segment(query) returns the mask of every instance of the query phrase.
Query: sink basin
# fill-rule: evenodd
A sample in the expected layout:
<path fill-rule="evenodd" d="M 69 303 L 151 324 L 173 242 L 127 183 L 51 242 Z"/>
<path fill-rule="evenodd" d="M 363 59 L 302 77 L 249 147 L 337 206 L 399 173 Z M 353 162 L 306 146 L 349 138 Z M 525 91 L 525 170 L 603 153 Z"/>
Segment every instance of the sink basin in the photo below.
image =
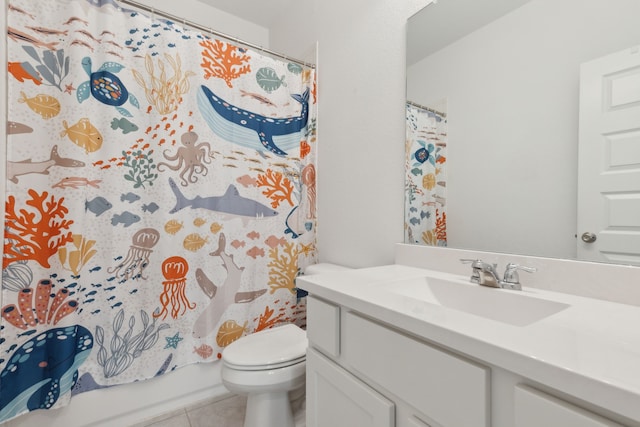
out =
<path fill-rule="evenodd" d="M 566 309 L 570 305 L 562 303 L 541 299 L 527 295 L 521 291 L 501 290 L 455 280 L 448 280 L 431 277 L 421 277 L 391 282 L 385 285 L 389 292 L 401 295 L 432 304 L 438 305 L 485 318 L 516 326 L 526 326 Z"/>

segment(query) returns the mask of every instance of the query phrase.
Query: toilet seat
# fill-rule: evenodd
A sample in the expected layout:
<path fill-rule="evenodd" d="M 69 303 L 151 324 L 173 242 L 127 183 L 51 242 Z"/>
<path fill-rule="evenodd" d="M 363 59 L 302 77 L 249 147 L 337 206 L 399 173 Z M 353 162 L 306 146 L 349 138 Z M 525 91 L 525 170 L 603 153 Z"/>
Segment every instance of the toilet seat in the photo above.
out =
<path fill-rule="evenodd" d="M 308 343 L 305 331 L 293 324 L 287 324 L 282 326 L 261 331 L 242 338 L 232 343 L 223 350 L 222 358 L 224 365 L 231 369 L 249 371 L 254 371 L 276 369 L 295 365 L 305 360 Z"/>

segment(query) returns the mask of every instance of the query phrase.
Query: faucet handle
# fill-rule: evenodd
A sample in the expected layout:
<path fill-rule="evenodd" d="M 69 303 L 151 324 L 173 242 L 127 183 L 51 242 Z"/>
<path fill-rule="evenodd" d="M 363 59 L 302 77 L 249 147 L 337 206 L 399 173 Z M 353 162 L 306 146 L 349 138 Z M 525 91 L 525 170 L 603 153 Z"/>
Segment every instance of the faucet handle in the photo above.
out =
<path fill-rule="evenodd" d="M 519 279 L 518 270 L 524 271 L 530 273 L 536 272 L 537 268 L 533 267 L 523 266 L 513 263 L 507 263 L 505 271 L 503 281 L 504 283 L 515 284 L 519 284 Z"/>

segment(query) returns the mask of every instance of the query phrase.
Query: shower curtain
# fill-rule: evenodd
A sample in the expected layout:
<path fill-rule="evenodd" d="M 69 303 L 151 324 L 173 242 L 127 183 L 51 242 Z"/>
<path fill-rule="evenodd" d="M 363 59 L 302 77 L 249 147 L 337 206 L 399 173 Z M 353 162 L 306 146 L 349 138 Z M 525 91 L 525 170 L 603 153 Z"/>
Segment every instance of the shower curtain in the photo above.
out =
<path fill-rule="evenodd" d="M 218 360 L 224 347 L 240 337 L 286 322 L 305 327 L 305 292 L 296 288 L 295 278 L 304 267 L 315 262 L 315 216 L 316 91 L 314 70 L 271 57 L 126 7 L 111 0 L 10 0 L 7 7 L 8 135 L 0 342 L 0 422 L 35 409 L 64 406 L 74 394 L 162 375 L 184 365 Z"/>
<path fill-rule="evenodd" d="M 432 246 L 447 246 L 446 221 L 446 170 L 447 120 L 444 114 L 422 108 L 407 102 L 406 107 L 405 173 L 405 243 L 420 244 Z"/>

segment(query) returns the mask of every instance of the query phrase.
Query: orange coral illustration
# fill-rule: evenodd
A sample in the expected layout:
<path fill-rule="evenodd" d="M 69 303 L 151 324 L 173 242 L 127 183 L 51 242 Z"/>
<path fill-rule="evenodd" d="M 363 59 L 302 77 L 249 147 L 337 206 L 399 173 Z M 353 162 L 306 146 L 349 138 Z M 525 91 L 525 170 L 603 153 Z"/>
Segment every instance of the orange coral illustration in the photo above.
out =
<path fill-rule="evenodd" d="M 266 187 L 268 188 L 261 193 L 272 200 L 271 206 L 276 209 L 282 201 L 287 201 L 292 207 L 294 204 L 292 200 L 293 189 L 293 185 L 288 178 L 284 177 L 282 173 L 267 169 L 266 173 L 258 175 L 256 183 L 257 187 Z"/>
<path fill-rule="evenodd" d="M 265 329 L 269 329 L 280 323 L 284 322 L 283 318 L 285 314 L 281 312 L 274 316 L 275 310 L 270 308 L 266 305 L 264 313 L 259 316 L 258 324 L 254 330 L 254 333 Z"/>
<path fill-rule="evenodd" d="M 269 257 L 272 259 L 267 266 L 270 267 L 269 278 L 270 293 L 272 294 L 278 289 L 286 289 L 293 294 L 296 294 L 295 287 L 295 279 L 299 273 L 297 263 L 299 252 L 296 244 L 292 242 L 290 243 L 285 243 L 283 253 L 279 253 L 279 247 L 277 246 L 269 250 Z"/>
<path fill-rule="evenodd" d="M 34 294 L 33 289 L 29 287 L 21 290 L 18 297 L 18 305 L 12 304 L 8 304 L 2 308 L 2 316 L 7 322 L 20 329 L 25 330 L 29 327 L 34 327 L 40 324 L 51 324 L 55 325 L 64 317 L 74 312 L 78 306 L 78 302 L 74 300 L 65 301 L 70 294 L 69 289 L 59 289 L 54 297 L 51 294 L 53 285 L 50 280 L 44 279 L 39 281 Z M 51 298 L 54 298 L 50 306 L 49 303 Z"/>
<path fill-rule="evenodd" d="M 49 194 L 45 191 L 39 194 L 32 188 L 27 191 L 31 199 L 26 201 L 26 205 L 32 207 L 31 211 L 27 208 L 16 210 L 16 201 L 14 196 L 9 196 L 5 207 L 5 234 L 3 268 L 7 267 L 12 262 L 23 260 L 36 260 L 43 268 L 50 268 L 49 258 L 58 252 L 58 248 L 73 240 L 71 232 L 64 232 L 74 221 L 63 219 L 69 210 L 63 205 L 64 197 L 56 200 L 53 195 L 47 200 Z"/>
<path fill-rule="evenodd" d="M 250 60 L 250 56 L 245 54 L 246 50 L 219 40 L 204 40 L 199 43 L 204 49 L 202 52 L 203 61 L 200 65 L 205 71 L 204 78 L 207 79 L 214 77 L 220 78 L 224 80 L 230 89 L 233 87 L 232 80 L 250 72 L 250 64 L 242 65 Z"/>
<path fill-rule="evenodd" d="M 446 212 L 440 213 L 438 209 L 436 209 L 436 236 L 438 240 L 446 242 L 447 238 L 446 231 Z"/>

